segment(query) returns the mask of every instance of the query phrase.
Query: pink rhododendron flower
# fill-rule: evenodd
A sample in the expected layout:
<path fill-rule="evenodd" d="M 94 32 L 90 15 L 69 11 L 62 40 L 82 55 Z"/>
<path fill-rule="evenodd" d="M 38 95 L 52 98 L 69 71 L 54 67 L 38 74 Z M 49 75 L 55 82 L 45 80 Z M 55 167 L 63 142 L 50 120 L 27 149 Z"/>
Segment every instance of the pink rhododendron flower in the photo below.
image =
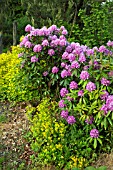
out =
<path fill-rule="evenodd" d="M 58 72 L 59 70 L 59 68 L 55 66 L 52 68 L 52 73 L 54 73 L 54 74 Z"/>
<path fill-rule="evenodd" d="M 42 47 L 39 43 L 38 45 L 35 45 L 33 49 L 34 52 L 41 52 L 42 51 Z"/>
<path fill-rule="evenodd" d="M 100 46 L 98 51 L 102 53 L 105 52 L 106 48 L 103 44 L 102 46 Z"/>
<path fill-rule="evenodd" d="M 98 138 L 99 136 L 99 131 L 96 129 L 92 129 L 90 132 L 90 137 L 93 138 Z"/>
<path fill-rule="evenodd" d="M 32 56 L 31 58 L 31 62 L 37 62 L 38 60 L 39 59 L 35 56 Z"/>
<path fill-rule="evenodd" d="M 82 80 L 86 80 L 89 79 L 89 75 L 90 76 L 88 72 L 86 71 L 82 71 L 80 75 L 80 79 Z"/>
<path fill-rule="evenodd" d="M 74 124 L 76 121 L 74 116 L 68 116 L 67 119 L 68 124 Z"/>
<path fill-rule="evenodd" d="M 46 70 L 44 73 L 43 71 L 43 76 L 45 76 L 45 78 L 48 74 L 48 72 Z"/>
<path fill-rule="evenodd" d="M 63 108 L 67 105 L 63 103 L 66 102 L 64 100 L 60 100 L 59 103 L 59 108 Z"/>
<path fill-rule="evenodd" d="M 61 77 L 64 78 L 68 76 L 68 71 L 67 70 L 63 70 L 61 73 Z"/>
<path fill-rule="evenodd" d="M 52 56 L 56 53 L 55 52 L 53 49 L 49 49 L 48 52 L 49 55 Z"/>
<path fill-rule="evenodd" d="M 84 91 L 83 90 L 79 90 L 78 92 L 78 96 L 82 96 L 81 97 L 84 95 Z"/>
<path fill-rule="evenodd" d="M 29 23 L 25 28 L 26 33 L 27 32 L 30 32 L 32 29 L 32 27 Z"/>
<path fill-rule="evenodd" d="M 72 81 L 69 86 L 71 90 L 72 89 L 77 89 L 78 88 L 78 84 L 74 81 Z"/>
<path fill-rule="evenodd" d="M 29 41 L 28 40 L 25 44 L 26 49 L 27 48 L 31 48 L 32 46 L 31 42 Z"/>
<path fill-rule="evenodd" d="M 105 78 L 102 78 L 101 80 L 101 84 L 107 86 L 110 84 L 110 81 Z"/>
<path fill-rule="evenodd" d="M 60 93 L 61 97 L 65 97 L 66 95 L 67 93 L 68 95 L 68 90 L 66 88 L 62 88 L 60 91 Z"/>
<path fill-rule="evenodd" d="M 48 46 L 49 46 L 49 44 L 48 40 L 43 40 L 42 45 L 43 47 Z"/>
<path fill-rule="evenodd" d="M 96 89 L 96 85 L 94 83 L 90 82 L 88 82 L 86 86 L 86 90 L 90 91 L 90 92 Z"/>
<path fill-rule="evenodd" d="M 65 119 L 68 117 L 68 111 L 66 110 L 62 110 L 61 113 L 61 117 Z"/>

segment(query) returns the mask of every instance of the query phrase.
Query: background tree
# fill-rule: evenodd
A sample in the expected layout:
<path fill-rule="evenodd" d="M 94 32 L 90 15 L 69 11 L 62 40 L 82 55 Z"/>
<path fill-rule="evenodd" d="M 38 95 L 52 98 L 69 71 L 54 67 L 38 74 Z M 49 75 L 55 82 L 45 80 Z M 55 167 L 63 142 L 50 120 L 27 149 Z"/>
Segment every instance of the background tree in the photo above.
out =
<path fill-rule="evenodd" d="M 25 33 L 24 30 L 24 26 L 25 28 L 26 24 L 30 22 L 26 16 L 25 17 L 25 12 L 26 12 L 24 8 L 23 8 L 21 4 L 21 0 L 1 0 L 0 3 L 0 31 L 2 31 L 3 35 L 3 44 L 4 48 L 11 46 L 13 43 L 13 21 L 15 21 L 16 20 L 18 24 L 17 35 L 17 42 L 19 42 L 19 39 L 21 35 Z"/>
<path fill-rule="evenodd" d="M 69 33 L 69 37 L 70 41 L 75 41 L 92 46 L 95 45 L 99 45 L 103 43 L 105 44 L 109 39 L 113 39 L 113 33 L 112 29 L 113 25 L 113 1 L 107 2 L 104 0 L 49 0 L 1 0 L 0 3 L 0 29 L 3 33 L 3 40 L 4 46 L 8 45 L 12 45 L 12 35 L 13 21 L 16 20 L 18 24 L 18 31 L 17 29 L 18 37 L 18 43 L 19 41 L 19 37 L 24 34 L 24 27 L 29 23 L 30 25 L 30 23 L 34 26 L 40 28 L 45 25 L 47 27 L 53 24 L 56 24 L 59 28 L 59 26 L 64 25 L 68 31 Z"/>

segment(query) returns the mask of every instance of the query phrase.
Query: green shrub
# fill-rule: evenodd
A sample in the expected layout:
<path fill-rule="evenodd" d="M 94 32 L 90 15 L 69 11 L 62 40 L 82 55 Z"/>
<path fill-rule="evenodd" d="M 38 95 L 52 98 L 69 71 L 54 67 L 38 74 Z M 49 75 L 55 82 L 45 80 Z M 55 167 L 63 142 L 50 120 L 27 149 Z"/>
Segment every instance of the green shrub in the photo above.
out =
<path fill-rule="evenodd" d="M 88 134 L 87 129 L 83 129 L 83 125 L 78 127 L 75 125 L 70 126 L 65 124 L 66 123 L 59 118 L 57 102 L 53 101 L 50 102 L 50 100 L 46 98 L 41 101 L 41 102 L 36 108 L 31 106 L 31 105 L 27 106 L 26 110 L 26 114 L 31 123 L 30 129 L 31 133 L 30 141 L 31 143 L 31 148 L 35 151 L 36 155 L 31 156 L 33 162 L 34 160 L 38 162 L 38 164 L 42 164 L 43 166 L 48 164 L 53 165 L 55 165 L 57 169 L 61 169 L 63 168 L 67 170 L 73 167 L 77 167 L 81 168 L 87 166 L 88 163 L 90 158 L 91 154 L 93 155 L 93 149 L 90 148 L 90 144 L 88 144 L 86 138 L 87 140 Z"/>
<path fill-rule="evenodd" d="M 18 54 L 22 51 L 21 50 L 18 46 L 12 46 L 11 49 L 11 51 L 9 51 L 6 53 L 0 54 L 0 85 L 1 83 L 0 90 L 0 100 L 4 100 L 15 101 L 31 100 L 36 97 L 37 99 L 38 97 L 38 93 L 35 91 L 30 91 L 29 88 L 30 85 L 25 81 L 27 81 L 24 74 L 19 70 L 21 70 L 20 65 L 21 59 L 18 58 Z"/>
<path fill-rule="evenodd" d="M 111 3 L 109 2 L 102 5 L 100 2 L 96 1 L 93 1 L 89 3 L 89 11 L 87 11 L 87 8 L 81 9 L 79 10 L 78 15 L 79 20 L 78 24 L 77 22 L 73 24 L 70 30 L 72 30 L 69 40 L 70 41 L 79 42 L 80 44 L 84 44 L 91 47 L 95 46 L 99 46 L 106 43 L 109 39 L 113 39 L 112 28 L 112 21 L 111 17 L 113 14 L 112 10 L 111 12 L 110 9 L 111 7 L 109 6 L 112 6 L 112 1 Z"/>

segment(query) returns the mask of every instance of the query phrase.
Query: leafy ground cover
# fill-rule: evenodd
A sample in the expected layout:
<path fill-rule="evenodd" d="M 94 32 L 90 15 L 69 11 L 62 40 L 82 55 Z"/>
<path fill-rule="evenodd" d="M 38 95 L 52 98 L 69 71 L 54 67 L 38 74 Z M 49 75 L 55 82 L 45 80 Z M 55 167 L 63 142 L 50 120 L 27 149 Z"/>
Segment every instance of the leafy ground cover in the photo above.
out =
<path fill-rule="evenodd" d="M 17 106 L 11 107 L 10 107 L 9 103 L 0 103 L 0 137 L 1 135 L 0 142 L 0 170 L 26 170 L 55 170 L 55 168 L 54 166 L 42 167 L 38 164 L 36 163 L 37 162 L 33 163 L 30 158 L 34 153 L 31 149 L 29 144 L 25 137 L 28 138 L 29 122 L 26 116 L 25 115 L 25 103 L 16 105 Z M 111 154 L 104 153 L 104 154 L 101 153 L 96 161 L 91 164 L 91 165 L 95 167 L 106 166 L 108 170 L 113 170 L 113 152 L 109 153 Z M 2 120 L 1 118 L 2 116 Z"/>

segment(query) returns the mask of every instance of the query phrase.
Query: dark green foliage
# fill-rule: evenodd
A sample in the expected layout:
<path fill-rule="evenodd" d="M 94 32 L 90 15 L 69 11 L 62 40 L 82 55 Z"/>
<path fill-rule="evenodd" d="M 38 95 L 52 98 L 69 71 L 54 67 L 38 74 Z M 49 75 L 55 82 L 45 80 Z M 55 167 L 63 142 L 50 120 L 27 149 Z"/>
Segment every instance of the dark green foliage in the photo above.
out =
<path fill-rule="evenodd" d="M 21 5 L 21 0 L 8 0 L 4 1 L 2 0 L 0 3 L 0 31 L 2 31 L 3 35 L 3 46 L 4 48 L 9 47 L 12 45 L 13 41 L 13 21 L 15 21 L 16 20 L 18 24 L 17 29 L 17 43 L 19 43 L 20 36 L 24 34 L 25 32 L 24 33 L 24 28 L 26 24 L 30 23 L 30 22 L 26 16 L 25 15 L 25 11 L 23 7 Z"/>
<path fill-rule="evenodd" d="M 2 30 L 3 34 L 3 41 L 4 47 L 12 45 L 12 35 L 13 21 L 16 20 L 18 24 L 17 31 L 18 35 L 17 40 L 18 43 L 19 41 L 19 37 L 24 34 L 24 29 L 25 25 L 32 23 L 33 26 L 40 28 L 45 25 L 45 26 L 49 26 L 53 24 L 55 24 L 60 27 L 62 25 L 64 25 L 70 33 L 71 42 L 72 41 L 80 42 L 82 44 L 86 44 L 91 46 L 100 45 L 103 43 L 105 44 L 109 39 L 113 39 L 113 30 L 112 32 L 113 22 L 113 2 L 111 2 L 101 3 L 105 1 L 99 0 L 100 1 L 90 0 L 68 0 L 52 0 L 54 1 L 48 0 L 32 0 L 34 1 L 26 0 L 5 0 L 7 1 L 2 0 L 0 4 L 0 30 Z"/>

